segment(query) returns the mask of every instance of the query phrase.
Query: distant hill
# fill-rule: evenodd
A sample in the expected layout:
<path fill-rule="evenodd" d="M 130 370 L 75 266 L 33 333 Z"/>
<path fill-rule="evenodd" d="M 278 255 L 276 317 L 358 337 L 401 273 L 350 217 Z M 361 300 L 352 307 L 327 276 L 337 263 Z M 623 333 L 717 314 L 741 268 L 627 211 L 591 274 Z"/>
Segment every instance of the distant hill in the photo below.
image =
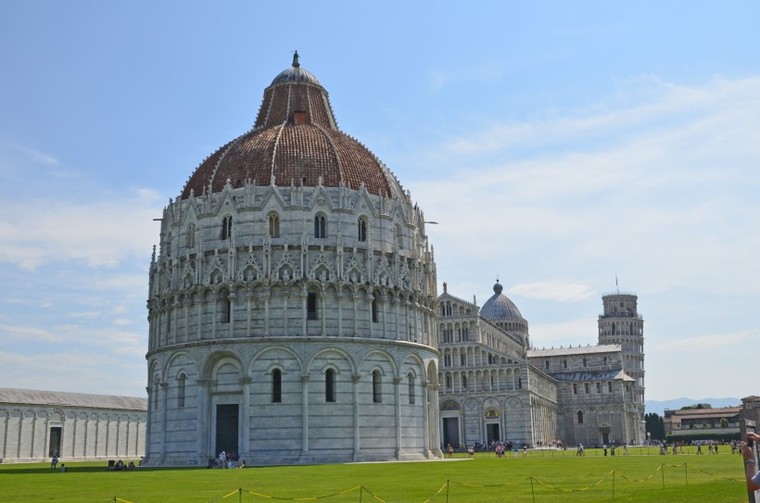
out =
<path fill-rule="evenodd" d="M 741 399 L 732 397 L 726 398 L 703 398 L 699 399 L 685 398 L 679 398 L 661 401 L 653 400 L 645 400 L 646 413 L 656 413 L 662 416 L 665 409 L 679 409 L 685 406 L 694 405 L 700 403 L 709 403 L 713 408 L 741 406 Z"/>

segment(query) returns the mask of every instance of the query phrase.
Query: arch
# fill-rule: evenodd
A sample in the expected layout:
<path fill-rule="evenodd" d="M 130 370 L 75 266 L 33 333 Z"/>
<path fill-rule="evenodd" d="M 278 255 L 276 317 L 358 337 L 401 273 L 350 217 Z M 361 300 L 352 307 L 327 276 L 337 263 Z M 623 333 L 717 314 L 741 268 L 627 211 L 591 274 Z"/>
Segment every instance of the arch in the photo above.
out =
<path fill-rule="evenodd" d="M 280 238 L 280 219 L 278 213 L 273 211 L 267 215 L 268 229 L 270 238 Z"/>
<path fill-rule="evenodd" d="M 330 367 L 325 369 L 324 373 L 325 391 L 325 402 L 332 403 L 337 402 L 336 383 L 336 372 L 334 368 Z"/>
<path fill-rule="evenodd" d="M 314 237 L 320 239 L 327 237 L 327 219 L 325 213 L 318 213 L 314 218 Z"/>
<path fill-rule="evenodd" d="M 194 248 L 196 239 L 195 224 L 196 223 L 192 222 L 187 225 L 186 232 L 186 248 Z"/>
<path fill-rule="evenodd" d="M 271 403 L 282 403 L 282 371 L 279 367 L 274 367 L 271 372 Z"/>
<path fill-rule="evenodd" d="M 372 380 L 372 393 L 373 403 L 382 403 L 382 379 L 383 375 L 381 370 L 376 368 L 371 372 Z"/>
<path fill-rule="evenodd" d="M 231 215 L 225 215 L 222 219 L 222 223 L 220 233 L 220 240 L 228 240 L 232 238 L 232 223 L 233 223 Z"/>
<path fill-rule="evenodd" d="M 305 372 L 309 373 L 316 370 L 322 373 L 326 367 L 334 367 L 341 374 L 341 369 L 338 363 L 342 362 L 346 363 L 348 368 L 346 370 L 355 375 L 357 368 L 356 363 L 350 355 L 343 349 L 338 347 L 330 346 L 317 351 L 304 365 Z M 322 359 L 326 362 L 316 369 L 317 363 Z M 341 358 L 336 358 L 336 356 Z"/>
<path fill-rule="evenodd" d="M 413 369 L 410 369 L 407 373 L 407 387 L 408 403 L 413 406 L 416 402 L 416 375 Z"/>
<path fill-rule="evenodd" d="M 357 238 L 359 242 L 366 242 L 368 234 L 368 220 L 366 216 L 363 215 L 358 218 L 357 225 Z"/>

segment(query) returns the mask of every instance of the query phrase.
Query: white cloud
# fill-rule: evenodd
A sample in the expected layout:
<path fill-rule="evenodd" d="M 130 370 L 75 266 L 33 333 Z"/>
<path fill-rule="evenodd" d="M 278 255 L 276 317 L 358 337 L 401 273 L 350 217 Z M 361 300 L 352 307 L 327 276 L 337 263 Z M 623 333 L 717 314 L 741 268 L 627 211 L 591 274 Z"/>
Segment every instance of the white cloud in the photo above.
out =
<path fill-rule="evenodd" d="M 702 353 L 718 349 L 725 351 L 729 351 L 734 350 L 739 352 L 743 351 L 742 347 L 748 347 L 747 345 L 756 341 L 760 338 L 760 329 L 744 330 L 732 333 L 710 333 L 689 337 L 674 339 L 658 343 L 652 348 L 655 351 L 670 351 L 679 353 L 690 352 Z"/>
<path fill-rule="evenodd" d="M 554 281 L 546 281 L 518 284 L 510 288 L 510 292 L 529 298 L 544 300 L 568 301 L 585 300 L 595 295 L 596 291 L 587 285 L 575 283 L 570 283 L 556 280 Z"/>
<path fill-rule="evenodd" d="M 141 190 L 105 200 L 92 198 L 89 202 L 77 202 L 60 198 L 53 201 L 20 201 L 9 198 L 0 201 L 0 232 L 4 237 L 0 244 L 0 262 L 11 263 L 24 270 L 33 271 L 45 264 L 73 261 L 79 261 L 95 268 L 116 266 L 129 257 L 140 256 L 149 257 L 152 244 L 156 242 L 157 229 L 150 223 L 159 210 L 158 198 L 155 192 Z"/>

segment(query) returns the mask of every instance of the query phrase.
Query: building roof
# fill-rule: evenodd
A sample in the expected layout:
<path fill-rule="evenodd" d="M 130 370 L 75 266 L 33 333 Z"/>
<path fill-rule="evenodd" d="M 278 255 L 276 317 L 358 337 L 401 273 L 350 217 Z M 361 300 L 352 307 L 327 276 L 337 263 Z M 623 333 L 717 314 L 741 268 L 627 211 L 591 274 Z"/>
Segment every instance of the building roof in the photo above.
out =
<path fill-rule="evenodd" d="M 104 409 L 118 409 L 134 411 L 147 411 L 147 398 L 64 392 L 33 390 L 14 388 L 0 388 L 0 403 L 7 404 L 51 406 L 66 407 L 78 407 Z"/>
<path fill-rule="evenodd" d="M 622 350 L 621 345 L 617 344 L 610 344 L 608 345 L 601 345 L 573 346 L 554 348 L 540 348 L 542 349 L 533 348 L 528 351 L 528 358 L 541 357 L 569 356 L 587 354 L 595 354 L 619 352 Z"/>
<path fill-rule="evenodd" d="M 398 180 L 376 156 L 358 141 L 339 130 L 326 91 L 313 74 L 301 67 L 296 53 L 291 67 L 280 73 L 266 89 L 253 129 L 232 140 L 205 159 L 193 173 L 183 189 L 180 197 L 184 199 L 210 192 L 221 192 L 228 180 L 234 189 L 250 183 L 258 185 L 346 187 L 357 190 L 364 186 L 369 193 L 395 199 L 405 200 L 406 196 Z"/>
<path fill-rule="evenodd" d="M 718 408 L 687 409 L 671 410 L 666 410 L 665 418 L 673 418 L 677 417 L 679 420 L 690 419 L 699 419 L 716 418 L 729 417 L 737 415 L 742 411 L 742 407 L 722 407 Z"/>
<path fill-rule="evenodd" d="M 493 288 L 494 294 L 484 304 L 480 311 L 480 315 L 484 318 L 494 322 L 499 322 L 511 320 L 517 320 L 524 321 L 520 312 L 516 306 L 507 296 L 502 293 L 504 287 L 497 281 Z"/>
<path fill-rule="evenodd" d="M 584 382 L 595 381 L 599 381 L 622 380 L 626 382 L 632 382 L 635 380 L 622 371 L 616 370 L 585 370 L 583 371 L 559 372 L 551 372 L 550 375 L 558 381 Z"/>

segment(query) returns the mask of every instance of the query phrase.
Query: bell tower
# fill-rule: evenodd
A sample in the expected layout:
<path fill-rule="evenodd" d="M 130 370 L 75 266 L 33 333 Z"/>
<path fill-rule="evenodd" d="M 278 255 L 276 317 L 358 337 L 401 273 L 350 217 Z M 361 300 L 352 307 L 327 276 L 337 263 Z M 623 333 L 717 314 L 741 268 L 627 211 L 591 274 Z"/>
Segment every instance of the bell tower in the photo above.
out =
<path fill-rule="evenodd" d="M 643 317 L 637 312 L 637 295 L 630 293 L 622 293 L 618 290 L 614 293 L 602 295 L 603 313 L 599 315 L 598 324 L 599 335 L 598 344 L 603 345 L 613 344 L 621 346 L 623 357 L 623 367 L 626 374 L 634 380 L 631 392 L 638 419 L 640 423 L 638 440 L 642 442 L 645 438 L 643 423 L 645 386 Z"/>

